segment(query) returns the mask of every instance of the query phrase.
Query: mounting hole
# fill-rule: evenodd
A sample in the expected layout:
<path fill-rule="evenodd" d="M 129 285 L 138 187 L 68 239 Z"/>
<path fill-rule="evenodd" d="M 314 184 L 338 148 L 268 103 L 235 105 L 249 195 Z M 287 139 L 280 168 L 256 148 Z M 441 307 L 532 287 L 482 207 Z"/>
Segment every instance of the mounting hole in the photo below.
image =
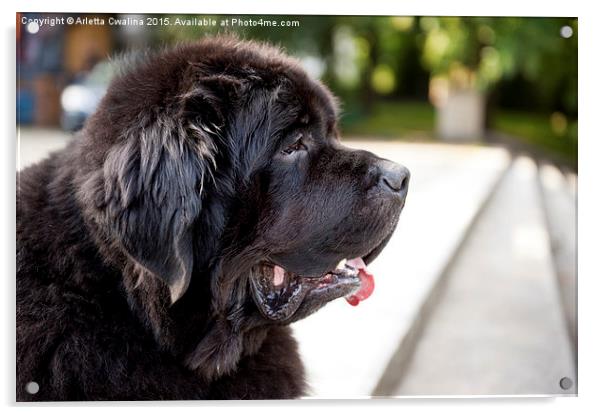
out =
<path fill-rule="evenodd" d="M 25 388 L 27 393 L 33 395 L 38 393 L 40 388 L 38 383 L 36 382 L 30 382 L 26 384 Z"/>
<path fill-rule="evenodd" d="M 567 377 L 563 377 L 560 381 L 559 383 L 560 387 L 564 390 L 567 390 L 571 388 L 573 384 L 573 382 L 571 378 Z"/>

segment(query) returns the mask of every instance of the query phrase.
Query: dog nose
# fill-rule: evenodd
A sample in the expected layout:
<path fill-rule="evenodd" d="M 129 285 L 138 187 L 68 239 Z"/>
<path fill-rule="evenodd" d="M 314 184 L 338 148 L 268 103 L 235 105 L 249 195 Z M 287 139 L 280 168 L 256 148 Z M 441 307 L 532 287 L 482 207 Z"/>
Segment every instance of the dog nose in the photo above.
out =
<path fill-rule="evenodd" d="M 407 193 L 409 184 L 410 174 L 409 170 L 403 166 L 388 160 L 382 160 L 379 164 L 380 175 L 379 182 L 380 186 L 384 189 L 399 194 L 404 198 Z"/>

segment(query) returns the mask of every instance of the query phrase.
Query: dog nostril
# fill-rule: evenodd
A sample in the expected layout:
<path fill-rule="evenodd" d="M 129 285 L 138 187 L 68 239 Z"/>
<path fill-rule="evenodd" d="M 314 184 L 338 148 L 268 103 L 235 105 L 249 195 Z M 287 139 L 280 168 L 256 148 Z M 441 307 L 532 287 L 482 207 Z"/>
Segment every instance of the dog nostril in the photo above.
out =
<path fill-rule="evenodd" d="M 383 177 L 383 180 L 386 186 L 390 188 L 391 190 L 396 191 L 400 191 L 401 189 L 402 184 L 396 184 L 392 179 L 387 177 Z"/>
<path fill-rule="evenodd" d="M 385 187 L 394 192 L 399 193 L 403 193 L 407 192 L 408 187 L 409 183 L 409 171 L 404 167 L 397 165 L 393 168 L 385 169 L 381 172 L 381 182 Z"/>
<path fill-rule="evenodd" d="M 406 191 L 408 187 L 409 181 L 409 176 L 408 178 L 407 176 L 403 178 L 401 184 L 400 191 Z"/>

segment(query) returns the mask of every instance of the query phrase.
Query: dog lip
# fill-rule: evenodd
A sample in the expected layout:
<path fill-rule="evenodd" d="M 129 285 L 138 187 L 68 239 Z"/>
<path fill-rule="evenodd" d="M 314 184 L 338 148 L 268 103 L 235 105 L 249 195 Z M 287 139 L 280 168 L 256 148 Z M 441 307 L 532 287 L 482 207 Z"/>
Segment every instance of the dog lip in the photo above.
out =
<path fill-rule="evenodd" d="M 318 277 L 309 277 L 296 275 L 286 272 L 285 283 L 281 285 L 273 285 L 272 275 L 266 275 L 267 270 L 275 266 L 268 263 L 263 263 L 257 268 L 258 273 L 253 273 L 250 278 L 253 297 L 257 307 L 263 316 L 270 320 L 283 321 L 290 319 L 308 296 L 315 300 L 322 298 L 324 303 L 349 294 L 358 288 L 360 284 L 359 270 L 352 267 L 345 267 L 345 269 L 336 269 Z"/>
<path fill-rule="evenodd" d="M 295 278 L 293 281 L 289 281 L 281 288 L 276 287 L 272 288 L 268 287 L 265 281 L 259 281 L 266 277 L 251 275 L 251 289 L 255 303 L 262 315 L 268 319 L 277 321 L 286 320 L 295 313 L 301 304 L 307 292 L 307 288 Z M 287 295 L 286 301 L 279 301 L 283 295 Z"/>

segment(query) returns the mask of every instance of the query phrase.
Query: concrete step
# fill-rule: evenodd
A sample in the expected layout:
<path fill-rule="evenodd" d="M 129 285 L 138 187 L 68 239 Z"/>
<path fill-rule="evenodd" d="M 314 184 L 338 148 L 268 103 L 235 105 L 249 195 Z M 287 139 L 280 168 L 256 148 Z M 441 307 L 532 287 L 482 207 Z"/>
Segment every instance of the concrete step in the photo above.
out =
<path fill-rule="evenodd" d="M 462 146 L 376 142 L 346 142 L 349 146 L 366 149 L 408 166 L 412 173 L 409 195 L 398 227 L 387 247 L 369 268 L 375 276 L 376 288 L 371 298 L 354 308 L 341 299 L 333 302 L 316 314 L 293 325 L 307 372 L 312 397 L 337 398 L 355 398 L 372 396 L 391 361 L 402 343 L 411 346 L 411 332 L 425 302 L 446 266 L 454 255 L 477 213 L 509 164 L 509 155 L 504 149 L 476 146 Z"/>
<path fill-rule="evenodd" d="M 538 172 L 535 163 L 530 159 L 521 156 L 515 162 L 479 218 L 454 262 L 445 276 L 445 285 L 439 302 L 432 310 L 414 353 L 393 395 L 568 395 L 576 393 L 574 361 L 562 311 L 537 179 Z M 573 384 L 565 390 L 559 385 L 564 377 L 571 379 L 563 385 Z"/>
<path fill-rule="evenodd" d="M 544 210 L 548 229 L 550 236 L 551 249 L 563 307 L 574 350 L 576 352 L 577 328 L 577 253 L 576 226 L 577 222 L 576 207 L 576 177 L 571 173 L 567 173 L 569 177 L 556 167 L 544 162 L 539 169 L 539 176 L 541 187 Z"/>

